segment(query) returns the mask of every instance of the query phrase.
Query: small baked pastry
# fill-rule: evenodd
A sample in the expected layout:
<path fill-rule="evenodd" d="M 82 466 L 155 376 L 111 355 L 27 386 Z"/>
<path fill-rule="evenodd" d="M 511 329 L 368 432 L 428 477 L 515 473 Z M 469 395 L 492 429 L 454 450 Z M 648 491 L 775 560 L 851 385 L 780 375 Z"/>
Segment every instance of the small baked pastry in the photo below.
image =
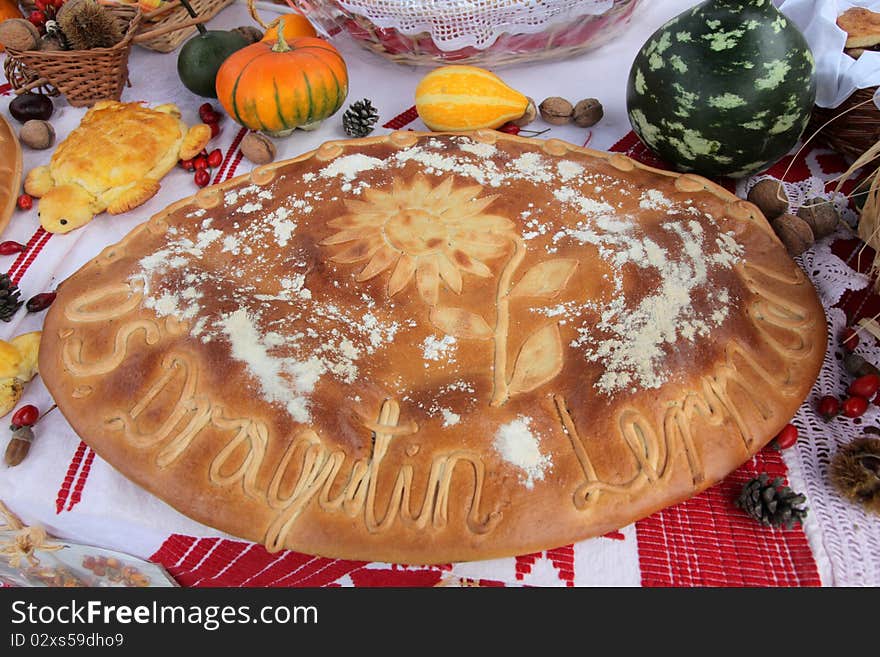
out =
<path fill-rule="evenodd" d="M 158 191 L 161 178 L 173 168 L 180 159 L 190 159 L 204 148 L 211 136 L 209 127 L 201 123 L 189 129 L 181 120 L 179 110 L 173 103 L 150 108 L 137 103 L 122 103 L 114 101 L 100 101 L 87 111 L 78 127 L 56 148 L 49 165 L 33 168 L 25 178 L 25 192 L 40 199 L 38 211 L 44 230 L 53 233 L 65 233 L 83 225 L 105 210 L 111 214 L 122 214 L 146 202 Z"/>
<path fill-rule="evenodd" d="M 481 130 L 473 135 L 400 134 L 329 144 L 294 160 L 273 163 L 175 204 L 105 251 L 62 284 L 44 325 L 39 372 L 63 413 L 84 441 L 128 477 L 201 522 L 267 545 L 334 557 L 412 563 L 470 560 L 533 552 L 611 531 L 710 486 L 755 454 L 790 420 L 816 379 L 825 351 L 825 319 L 817 294 L 756 208 L 703 178 L 648 169 L 627 157 Z"/>
<path fill-rule="evenodd" d="M 865 50 L 874 50 L 880 43 L 880 13 L 860 7 L 852 7 L 840 15 L 837 20 L 838 26 L 846 32 L 848 36 L 845 45 L 845 51 L 856 58 Z"/>

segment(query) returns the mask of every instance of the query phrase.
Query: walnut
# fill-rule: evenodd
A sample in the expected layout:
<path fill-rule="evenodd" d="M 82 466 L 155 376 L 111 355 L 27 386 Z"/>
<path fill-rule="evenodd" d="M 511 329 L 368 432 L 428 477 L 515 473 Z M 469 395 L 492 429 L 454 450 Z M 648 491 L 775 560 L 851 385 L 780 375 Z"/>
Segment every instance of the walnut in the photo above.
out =
<path fill-rule="evenodd" d="M 48 121 L 32 119 L 25 122 L 20 131 L 20 141 L 25 145 L 36 150 L 42 150 L 50 148 L 55 143 L 55 130 Z"/>
<path fill-rule="evenodd" d="M 819 197 L 808 199 L 797 211 L 797 215 L 809 224 L 817 240 L 834 232 L 839 224 L 840 218 L 836 208 L 833 203 L 826 199 Z"/>
<path fill-rule="evenodd" d="M 559 97 L 549 97 L 542 102 L 539 107 L 540 113 L 544 121 L 553 125 L 563 125 L 570 122 L 573 114 L 573 107 L 571 103 L 563 98 Z"/>
<path fill-rule="evenodd" d="M 29 21 L 23 18 L 13 18 L 0 22 L 0 43 L 4 48 L 25 51 L 35 50 L 39 49 L 40 39 L 40 34 L 38 29 Z"/>
<path fill-rule="evenodd" d="M 788 211 L 789 205 L 789 201 L 783 185 L 778 180 L 767 178 L 754 185 L 748 194 L 747 200 L 757 206 L 768 220 L 772 220 Z"/>
<path fill-rule="evenodd" d="M 518 119 L 511 121 L 511 123 L 519 127 L 525 126 L 533 122 L 537 117 L 538 112 L 534 100 L 529 97 L 528 100 L 528 105 L 524 114 Z"/>
<path fill-rule="evenodd" d="M 273 142 L 266 136 L 260 133 L 250 132 L 242 140 L 240 147 L 242 154 L 251 162 L 258 165 L 272 162 L 276 156 L 276 148 Z"/>
<path fill-rule="evenodd" d="M 808 223 L 799 217 L 789 213 L 785 213 L 773 220 L 771 224 L 775 232 L 792 257 L 799 255 L 813 244 L 815 240 L 812 229 Z"/>
<path fill-rule="evenodd" d="M 586 128 L 594 125 L 602 119 L 604 115 L 604 110 L 602 105 L 598 99 L 593 98 L 590 98 L 579 101 L 574 107 L 573 114 L 573 122 L 580 127 Z"/>
<path fill-rule="evenodd" d="M 254 26 L 247 25 L 237 27 L 229 31 L 240 34 L 243 37 L 250 43 L 254 43 L 258 42 L 263 38 L 264 34 L 260 29 Z"/>

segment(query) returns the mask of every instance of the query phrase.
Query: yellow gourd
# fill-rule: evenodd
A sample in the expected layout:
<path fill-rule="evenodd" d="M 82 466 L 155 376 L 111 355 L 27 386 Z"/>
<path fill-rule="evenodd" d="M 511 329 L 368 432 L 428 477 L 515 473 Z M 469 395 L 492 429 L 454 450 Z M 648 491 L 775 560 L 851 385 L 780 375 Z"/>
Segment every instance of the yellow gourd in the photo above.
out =
<path fill-rule="evenodd" d="M 425 75 L 416 88 L 415 101 L 417 111 L 424 124 L 434 131 L 457 131 L 499 127 L 510 121 L 520 118 L 527 110 L 529 101 L 527 97 L 509 86 L 500 78 L 489 71 L 478 67 L 461 65 L 452 65 L 438 68 Z"/>

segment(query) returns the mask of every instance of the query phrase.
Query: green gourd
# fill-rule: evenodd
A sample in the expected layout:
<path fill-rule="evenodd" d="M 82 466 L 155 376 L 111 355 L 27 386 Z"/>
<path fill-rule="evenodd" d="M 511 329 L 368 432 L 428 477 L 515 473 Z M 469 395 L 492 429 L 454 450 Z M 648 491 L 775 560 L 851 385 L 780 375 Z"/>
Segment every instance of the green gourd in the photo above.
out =
<path fill-rule="evenodd" d="M 250 41 L 238 32 L 222 30 L 208 30 L 201 24 L 197 24 L 199 33 L 183 45 L 178 56 L 177 67 L 180 80 L 186 88 L 198 96 L 217 98 L 215 86 L 217 71 L 229 55 L 250 44 Z M 181 1 L 193 18 L 197 17 L 195 12 L 186 0 Z"/>
<path fill-rule="evenodd" d="M 808 123 L 816 95 L 815 65 L 812 53 L 801 31 L 768 0 L 708 0 L 670 20 L 652 35 L 638 52 L 630 72 L 627 91 L 627 110 L 633 129 L 647 146 L 675 168 L 708 176 L 742 177 L 762 170 L 791 151 Z"/>

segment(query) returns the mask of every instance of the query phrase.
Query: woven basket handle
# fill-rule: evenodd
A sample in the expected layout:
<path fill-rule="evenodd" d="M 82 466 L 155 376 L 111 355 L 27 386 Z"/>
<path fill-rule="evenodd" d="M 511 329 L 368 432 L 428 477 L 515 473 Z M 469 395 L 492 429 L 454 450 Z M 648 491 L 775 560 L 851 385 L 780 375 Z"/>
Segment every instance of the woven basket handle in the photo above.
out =
<path fill-rule="evenodd" d="M 268 24 L 263 21 L 258 14 L 255 4 L 255 0 L 247 0 L 247 5 L 250 16 L 261 26 L 264 30 L 277 25 L 283 16 L 281 16 L 273 20 Z M 297 13 L 304 16 L 299 8 L 290 0 L 285 0 L 286 4 Z"/>
<path fill-rule="evenodd" d="M 154 39 L 165 34 L 197 25 L 205 22 L 211 19 L 216 13 L 216 11 L 205 15 L 190 19 L 184 22 L 164 26 L 145 32 L 139 34 L 132 39 L 133 43 L 140 43 Z"/>
<path fill-rule="evenodd" d="M 14 92 L 15 95 L 20 95 L 29 92 L 34 89 L 43 86 L 50 84 L 49 80 L 42 77 L 32 81 L 25 85 L 15 89 Z"/>

